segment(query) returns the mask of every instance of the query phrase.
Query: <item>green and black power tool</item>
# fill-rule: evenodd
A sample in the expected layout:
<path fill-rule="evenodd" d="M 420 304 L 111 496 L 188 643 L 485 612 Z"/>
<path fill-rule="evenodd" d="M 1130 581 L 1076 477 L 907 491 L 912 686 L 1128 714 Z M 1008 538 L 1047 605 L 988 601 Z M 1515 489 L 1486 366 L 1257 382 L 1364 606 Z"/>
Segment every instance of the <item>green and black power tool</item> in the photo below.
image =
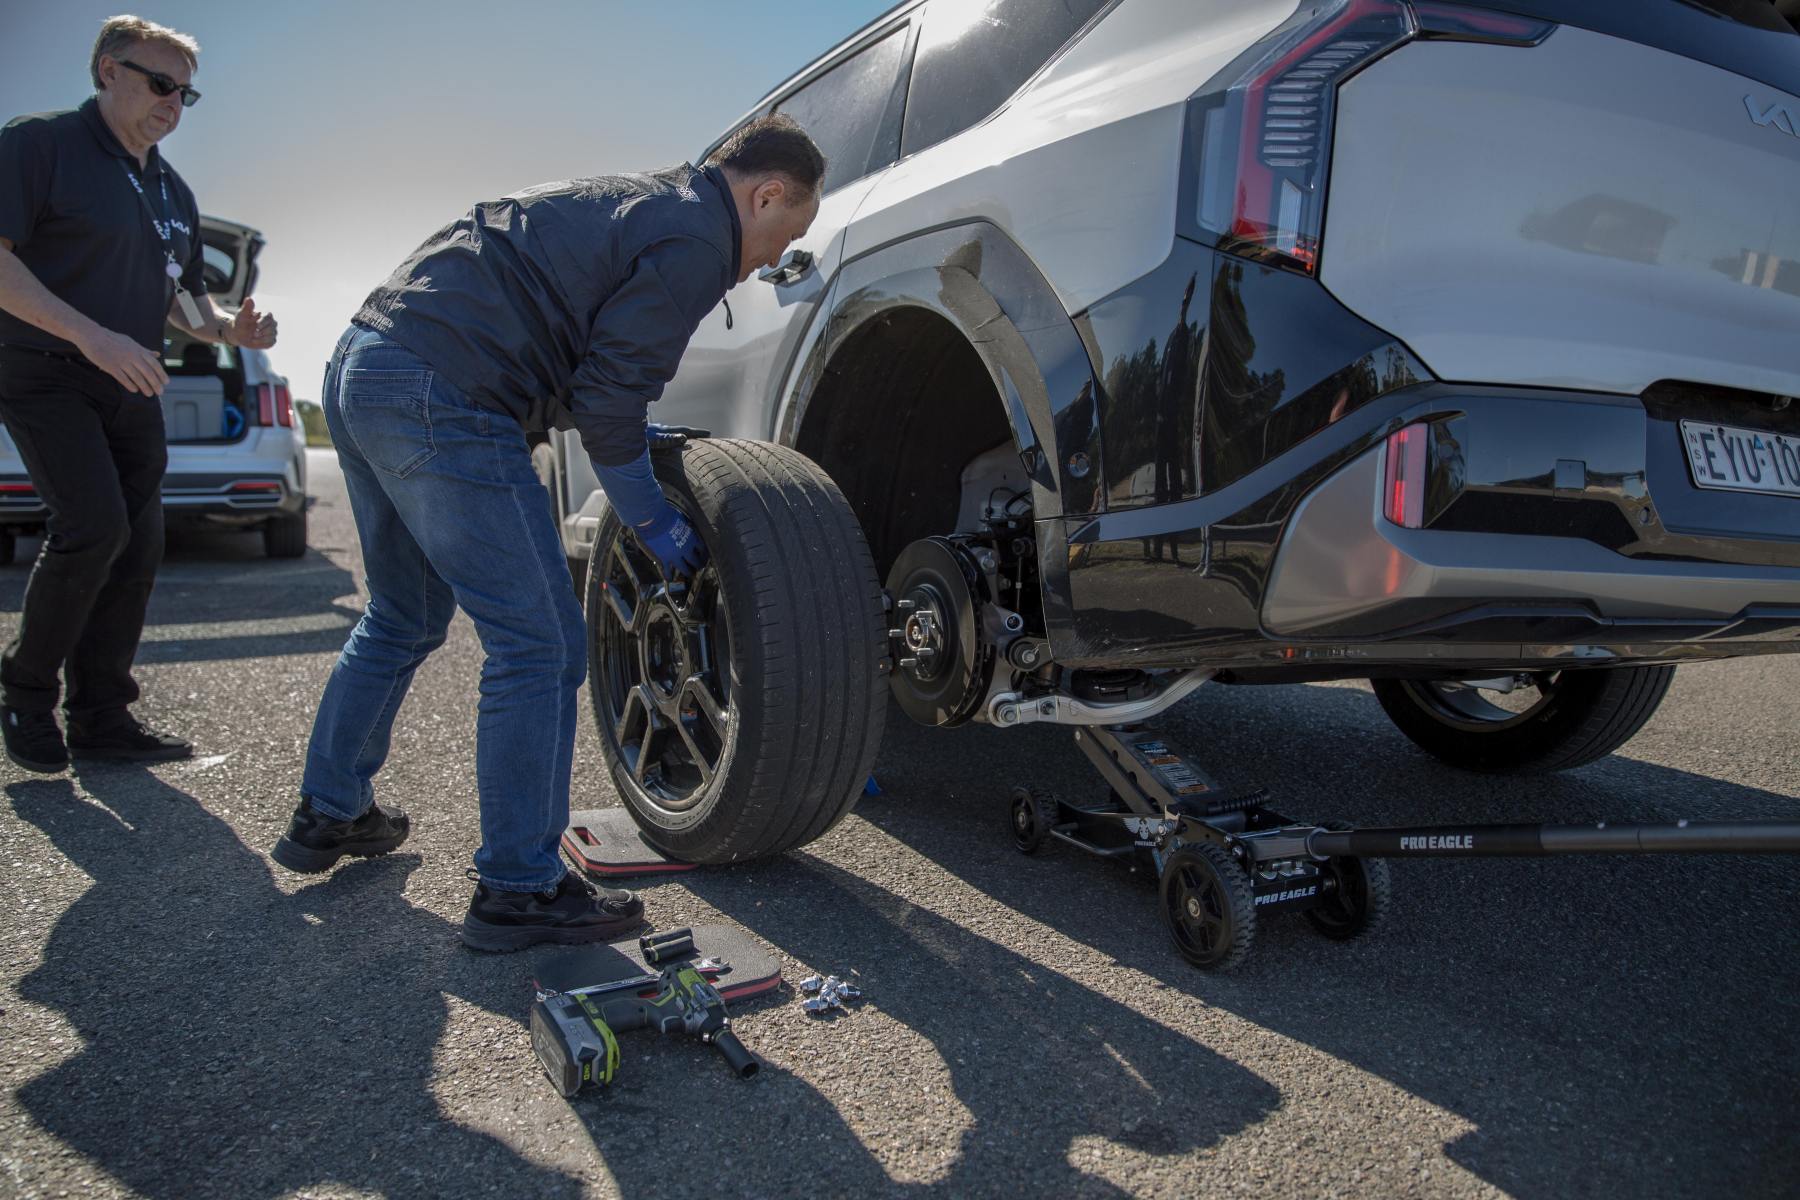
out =
<path fill-rule="evenodd" d="M 588 1083 L 606 1085 L 618 1069 L 619 1053 L 615 1033 L 648 1027 L 659 1033 L 693 1036 L 718 1049 L 735 1075 L 749 1079 L 761 1065 L 730 1029 L 723 996 L 689 962 L 665 967 L 659 974 L 564 992 L 541 992 L 531 1011 L 531 1027 L 534 1052 L 563 1097 L 572 1097 Z M 653 984 L 657 990 L 651 995 L 640 994 Z"/>

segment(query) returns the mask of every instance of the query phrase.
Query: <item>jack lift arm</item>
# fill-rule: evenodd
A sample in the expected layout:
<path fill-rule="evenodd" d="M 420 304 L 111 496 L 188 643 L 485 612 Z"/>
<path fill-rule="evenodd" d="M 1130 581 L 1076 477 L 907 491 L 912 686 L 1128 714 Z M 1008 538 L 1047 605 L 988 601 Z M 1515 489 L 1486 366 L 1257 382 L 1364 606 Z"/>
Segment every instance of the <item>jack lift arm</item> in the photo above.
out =
<path fill-rule="evenodd" d="M 1175 946 L 1187 961 L 1203 969 L 1230 970 L 1247 956 L 1260 915 L 1301 911 L 1319 933 L 1339 941 L 1362 936 L 1378 926 L 1390 902 L 1389 857 L 1509 857 L 1572 854 L 1699 853 L 1800 853 L 1800 821 L 1699 822 L 1571 825 L 1504 824 L 1353 829 L 1341 824 L 1314 825 L 1296 821 L 1268 807 L 1261 789 L 1224 789 L 1154 729 L 1134 724 L 1076 728 L 1075 740 L 1112 791 L 1105 804 L 1085 808 L 1022 788 L 1013 793 L 1010 815 L 1015 845 L 1031 854 L 1053 839 L 1103 857 L 1149 856 L 1158 871 L 1162 913 Z"/>

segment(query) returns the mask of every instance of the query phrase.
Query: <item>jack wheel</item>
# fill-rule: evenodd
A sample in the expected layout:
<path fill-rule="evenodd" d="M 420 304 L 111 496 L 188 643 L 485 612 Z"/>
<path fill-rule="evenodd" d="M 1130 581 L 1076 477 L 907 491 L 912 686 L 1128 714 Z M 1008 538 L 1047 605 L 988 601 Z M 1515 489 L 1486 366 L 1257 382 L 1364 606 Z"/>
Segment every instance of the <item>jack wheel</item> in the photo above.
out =
<path fill-rule="evenodd" d="M 1248 953 L 1255 935 L 1254 893 L 1249 878 L 1225 849 L 1211 843 L 1197 843 L 1180 846 L 1166 858 L 1159 886 L 1164 918 L 1175 947 L 1189 963 L 1204 970 L 1229 971 L 1240 965 Z"/>
<path fill-rule="evenodd" d="M 1346 941 L 1371 934 L 1383 923 L 1391 902 L 1391 882 L 1388 863 L 1383 859 L 1334 856 L 1322 863 L 1322 897 L 1318 906 L 1305 912 L 1306 918 L 1318 933 L 1333 940 Z M 1330 830 L 1347 831 L 1353 827 L 1343 822 L 1327 822 L 1320 827 Z"/>
<path fill-rule="evenodd" d="M 1011 829 L 1015 845 L 1023 854 L 1033 854 L 1042 847 L 1059 817 L 1057 802 L 1053 796 L 1035 794 L 1029 788 L 1019 787 L 1014 790 L 1010 805 Z"/>

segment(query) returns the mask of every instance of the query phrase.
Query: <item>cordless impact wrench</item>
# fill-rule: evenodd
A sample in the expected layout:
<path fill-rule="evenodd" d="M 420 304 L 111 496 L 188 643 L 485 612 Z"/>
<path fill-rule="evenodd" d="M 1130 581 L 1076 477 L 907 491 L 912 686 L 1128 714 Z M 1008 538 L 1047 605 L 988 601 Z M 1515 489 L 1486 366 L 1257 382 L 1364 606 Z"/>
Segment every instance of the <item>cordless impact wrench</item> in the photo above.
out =
<path fill-rule="evenodd" d="M 661 1034 L 694 1036 L 717 1049 L 735 1075 L 747 1079 L 756 1073 L 760 1064 L 731 1030 L 723 996 L 690 963 L 668 966 L 653 978 L 658 990 L 649 996 L 639 994 L 650 977 L 589 989 L 541 993 L 531 1012 L 532 1044 L 539 1061 L 563 1097 L 572 1097 L 587 1083 L 606 1085 L 617 1071 L 619 1054 L 615 1033 L 648 1027 Z"/>

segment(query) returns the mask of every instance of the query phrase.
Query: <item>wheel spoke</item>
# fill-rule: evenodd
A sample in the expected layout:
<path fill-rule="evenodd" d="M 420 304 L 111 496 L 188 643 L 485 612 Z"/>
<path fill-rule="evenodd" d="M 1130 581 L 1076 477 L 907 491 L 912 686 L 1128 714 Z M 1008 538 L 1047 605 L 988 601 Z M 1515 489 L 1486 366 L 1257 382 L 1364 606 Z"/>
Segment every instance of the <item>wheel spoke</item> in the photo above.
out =
<path fill-rule="evenodd" d="M 632 776 L 642 786 L 645 782 L 645 775 L 651 758 L 651 748 L 657 732 L 657 728 L 654 720 L 648 720 L 645 725 L 643 735 L 637 747 L 635 759 L 632 764 Z"/>
<path fill-rule="evenodd" d="M 711 690 L 703 676 L 696 674 L 689 677 L 684 685 L 681 698 L 684 704 L 690 700 L 711 726 L 713 733 L 722 743 L 725 739 L 728 720 L 728 711 Z"/>
<path fill-rule="evenodd" d="M 634 719 L 634 715 L 647 727 L 654 724 L 653 714 L 656 709 L 654 698 L 642 683 L 629 687 L 614 732 L 614 737 L 622 748 L 630 742 L 637 723 Z"/>
<path fill-rule="evenodd" d="M 709 760 L 706 754 L 692 736 L 685 722 L 677 721 L 674 727 L 690 754 L 694 765 L 700 774 L 702 786 L 711 781 L 715 764 Z"/>
<path fill-rule="evenodd" d="M 609 553 L 610 566 L 603 576 L 603 589 L 615 615 L 626 630 L 635 632 L 635 622 L 642 605 L 642 585 L 635 568 L 630 560 L 621 537 L 614 542 Z"/>
<path fill-rule="evenodd" d="M 709 564 L 699 575 L 687 584 L 676 607 L 684 622 L 690 629 L 703 626 L 710 619 L 712 606 L 717 594 L 717 583 L 716 568 Z"/>
<path fill-rule="evenodd" d="M 616 619 L 623 628 L 628 631 L 632 630 L 636 615 L 633 605 L 626 601 L 620 588 L 609 578 L 601 583 L 602 592 Z"/>

